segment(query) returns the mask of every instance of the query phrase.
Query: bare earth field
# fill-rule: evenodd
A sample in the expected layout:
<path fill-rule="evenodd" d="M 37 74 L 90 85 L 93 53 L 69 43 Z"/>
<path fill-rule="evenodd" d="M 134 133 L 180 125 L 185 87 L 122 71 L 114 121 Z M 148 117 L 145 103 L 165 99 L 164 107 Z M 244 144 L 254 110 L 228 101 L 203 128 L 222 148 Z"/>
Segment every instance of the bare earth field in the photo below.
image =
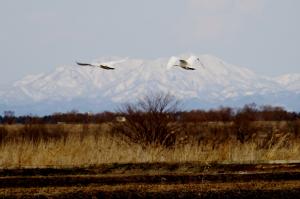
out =
<path fill-rule="evenodd" d="M 203 164 L 193 162 L 189 163 L 153 163 L 149 164 L 145 163 L 135 164 L 106 164 L 83 168 L 63 168 L 15 169 L 4 169 L 0 170 L 0 197 L 3 198 L 299 198 L 300 190 L 300 164 L 220 164 Z"/>
<path fill-rule="evenodd" d="M 231 198 L 300 198 L 300 138 L 298 128 L 294 123 L 282 122 L 267 122 L 257 123 L 246 124 L 235 127 L 233 123 L 204 123 L 186 124 L 183 133 L 174 136 L 174 142 L 172 146 L 163 145 L 164 142 L 145 145 L 110 131 L 112 126 L 105 124 L 67 124 L 41 125 L 37 124 L 21 125 L 4 125 L 0 127 L 0 198 Z"/>

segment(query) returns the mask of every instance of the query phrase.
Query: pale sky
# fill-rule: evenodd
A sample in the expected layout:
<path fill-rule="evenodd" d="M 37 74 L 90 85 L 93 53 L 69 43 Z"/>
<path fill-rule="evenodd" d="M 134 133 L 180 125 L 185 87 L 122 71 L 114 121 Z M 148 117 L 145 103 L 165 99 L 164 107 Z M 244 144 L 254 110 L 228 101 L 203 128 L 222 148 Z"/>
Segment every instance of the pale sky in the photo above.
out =
<path fill-rule="evenodd" d="M 248 68 L 260 74 L 272 76 L 287 73 L 300 73 L 300 0 L 150 0 L 53 0 L 49 1 L 33 0 L 0 0 L 0 54 L 1 62 L 0 85 L 8 84 L 26 75 L 52 71 L 58 66 L 74 64 L 75 60 L 90 60 L 105 56 L 121 56 L 137 58 L 154 58 L 165 57 L 190 52 L 197 54 L 213 54 L 230 63 Z"/>

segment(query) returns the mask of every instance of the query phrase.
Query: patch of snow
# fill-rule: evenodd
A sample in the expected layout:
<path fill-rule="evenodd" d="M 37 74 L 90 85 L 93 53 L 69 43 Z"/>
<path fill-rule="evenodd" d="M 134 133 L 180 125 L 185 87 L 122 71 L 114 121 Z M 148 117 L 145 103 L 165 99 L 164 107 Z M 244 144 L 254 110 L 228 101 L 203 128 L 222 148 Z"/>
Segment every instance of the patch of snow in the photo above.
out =
<path fill-rule="evenodd" d="M 32 104 L 32 106 L 28 106 L 28 112 L 35 113 L 30 110 L 38 104 L 63 102 L 68 102 L 68 107 L 77 107 L 80 101 L 80 107 L 91 107 L 95 106 L 100 107 L 105 106 L 127 102 L 134 101 L 147 94 L 158 92 L 168 92 L 184 102 L 194 102 L 188 107 L 201 108 L 205 106 L 219 106 L 225 104 L 238 106 L 250 101 L 266 104 L 272 103 L 290 105 L 294 108 L 299 101 L 300 85 L 300 74 L 296 75 L 287 75 L 276 78 L 272 78 L 259 75 L 246 68 L 241 67 L 230 64 L 215 56 L 206 54 L 204 55 L 186 54 L 165 58 L 161 58 L 153 60 L 146 60 L 130 58 L 114 57 L 108 57 L 102 58 L 92 61 L 98 63 L 105 63 L 109 65 L 115 65 L 115 70 L 104 70 L 100 68 L 86 67 L 82 67 L 77 65 L 57 67 L 53 72 L 47 74 L 29 75 L 18 81 L 11 87 L 4 90 L 0 91 L 0 104 L 5 104 L 11 107 Z M 191 71 L 185 70 L 179 67 L 171 67 L 178 62 L 179 58 L 187 60 L 197 70 Z M 51 112 L 52 107 L 45 107 L 44 112 Z"/>

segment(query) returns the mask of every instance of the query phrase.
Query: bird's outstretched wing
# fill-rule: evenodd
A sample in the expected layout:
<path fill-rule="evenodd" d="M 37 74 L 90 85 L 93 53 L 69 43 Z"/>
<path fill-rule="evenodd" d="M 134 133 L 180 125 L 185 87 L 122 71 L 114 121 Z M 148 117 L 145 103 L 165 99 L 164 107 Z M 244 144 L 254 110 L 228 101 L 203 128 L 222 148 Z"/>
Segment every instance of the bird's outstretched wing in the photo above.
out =
<path fill-rule="evenodd" d="M 115 68 L 110 67 L 106 65 L 102 65 L 98 66 L 101 67 L 103 69 L 110 70 L 114 70 Z"/>
<path fill-rule="evenodd" d="M 116 69 L 108 66 L 109 65 L 99 64 L 91 64 L 87 63 L 75 62 L 78 64 L 76 65 L 85 66 L 98 67 L 104 69 L 109 70 L 113 70 Z"/>
<path fill-rule="evenodd" d="M 200 61 L 199 58 L 193 55 L 191 56 L 186 60 L 189 64 L 194 66 L 195 65 Z"/>
<path fill-rule="evenodd" d="M 178 61 L 180 59 L 176 58 L 178 57 L 172 56 L 169 60 L 167 64 L 167 68 L 168 70 L 172 68 Z"/>
<path fill-rule="evenodd" d="M 179 65 L 180 67 L 186 70 L 194 70 L 196 69 L 188 66 L 192 65 L 187 61 L 182 59 L 178 61 L 181 63 Z"/>
<path fill-rule="evenodd" d="M 95 66 L 93 65 L 88 63 L 84 63 L 76 62 L 77 65 L 84 66 Z"/>
<path fill-rule="evenodd" d="M 190 56 L 187 60 L 187 61 L 190 65 L 191 66 L 195 66 L 193 67 L 198 66 L 196 67 L 201 66 L 202 68 L 206 68 L 205 67 L 201 61 L 199 57 L 194 56 Z"/>
<path fill-rule="evenodd" d="M 183 69 L 190 70 L 196 70 L 196 69 L 191 67 L 187 67 Z"/>
<path fill-rule="evenodd" d="M 189 65 L 189 63 L 185 60 L 181 59 L 180 61 L 179 59 L 180 64 L 185 65 Z"/>

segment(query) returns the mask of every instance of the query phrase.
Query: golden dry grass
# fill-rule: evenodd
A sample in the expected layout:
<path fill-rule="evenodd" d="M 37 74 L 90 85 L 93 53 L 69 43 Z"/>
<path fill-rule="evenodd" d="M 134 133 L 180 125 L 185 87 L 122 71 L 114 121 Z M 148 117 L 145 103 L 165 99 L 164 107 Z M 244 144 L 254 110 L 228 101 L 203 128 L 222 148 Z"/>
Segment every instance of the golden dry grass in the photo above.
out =
<path fill-rule="evenodd" d="M 46 141 L 41 140 L 35 143 L 28 141 L 12 141 L 3 143 L 0 147 L 0 167 L 4 168 L 19 167 L 35 167 L 56 166 L 61 167 L 94 165 L 106 163 L 136 163 L 147 162 L 151 163 L 156 162 L 184 162 L 195 161 L 207 164 L 212 162 L 217 163 L 256 163 L 272 161 L 296 161 L 300 159 L 300 149 L 299 140 L 289 140 L 288 145 L 284 144 L 288 138 L 285 136 L 280 137 L 272 146 L 263 148 L 258 146 L 257 141 L 250 141 L 242 144 L 233 139 L 229 139 L 221 143 L 216 147 L 213 141 L 207 142 L 204 144 L 199 144 L 191 140 L 185 144 L 179 143 L 173 148 L 168 149 L 161 146 L 153 146 L 143 147 L 137 144 L 127 142 L 118 137 L 113 137 L 106 133 L 107 126 L 92 126 L 86 127 L 79 125 L 69 125 L 64 128 L 71 132 L 68 136 L 66 140 L 61 139 Z M 21 128 L 12 125 L 10 129 Z M 83 136 L 82 131 L 90 131 Z"/>

